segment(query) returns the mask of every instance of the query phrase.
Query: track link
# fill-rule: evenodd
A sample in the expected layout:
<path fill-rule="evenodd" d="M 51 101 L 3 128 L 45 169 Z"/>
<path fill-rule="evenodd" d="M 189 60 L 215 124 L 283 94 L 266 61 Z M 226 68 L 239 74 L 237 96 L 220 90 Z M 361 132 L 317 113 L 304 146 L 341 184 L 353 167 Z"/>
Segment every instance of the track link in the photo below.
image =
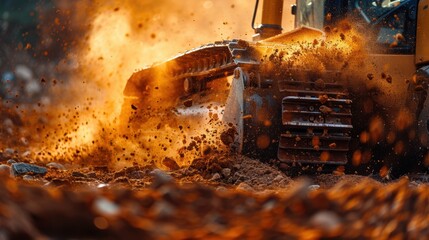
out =
<path fill-rule="evenodd" d="M 282 103 L 282 118 L 283 130 L 279 142 L 278 157 L 280 161 L 288 163 L 298 162 L 303 163 L 326 164 L 345 164 L 347 161 L 347 153 L 349 150 L 350 134 L 353 127 L 351 121 L 352 117 L 351 110 L 351 101 L 345 88 L 338 82 L 339 76 L 330 72 L 326 72 L 319 76 L 307 75 L 300 73 L 301 78 L 291 77 L 279 83 L 280 90 L 284 93 Z"/>

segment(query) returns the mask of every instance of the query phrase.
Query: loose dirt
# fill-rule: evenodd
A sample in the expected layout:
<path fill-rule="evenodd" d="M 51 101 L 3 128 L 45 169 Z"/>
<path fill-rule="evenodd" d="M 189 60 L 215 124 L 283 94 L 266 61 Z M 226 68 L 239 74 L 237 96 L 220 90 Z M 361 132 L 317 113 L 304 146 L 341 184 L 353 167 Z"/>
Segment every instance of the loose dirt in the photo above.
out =
<path fill-rule="evenodd" d="M 46 175 L 33 173 L 11 176 L 7 170 L 0 175 L 0 218 L 1 228 L 0 235 L 3 239 L 70 238 L 111 239 L 300 239 L 340 238 L 349 239 L 380 238 L 418 238 L 429 233 L 429 226 L 422 221 L 428 213 L 429 186 L 404 179 L 388 183 L 382 183 L 363 176 L 324 174 L 308 177 L 291 178 L 274 167 L 253 159 L 241 156 L 220 154 L 196 158 L 191 166 L 172 170 L 162 170 L 153 165 L 135 165 L 117 170 L 109 166 L 74 166 L 69 164 L 33 162 L 34 166 L 47 167 Z M 2 170 L 9 166 L 12 172 L 14 161 L 3 161 Z"/>

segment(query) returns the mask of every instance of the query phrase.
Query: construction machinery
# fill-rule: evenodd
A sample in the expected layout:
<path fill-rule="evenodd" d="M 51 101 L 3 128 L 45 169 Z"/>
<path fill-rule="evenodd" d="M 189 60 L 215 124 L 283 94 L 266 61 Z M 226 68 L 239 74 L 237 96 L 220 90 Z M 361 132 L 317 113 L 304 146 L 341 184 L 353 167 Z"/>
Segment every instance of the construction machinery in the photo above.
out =
<path fill-rule="evenodd" d="M 343 165 L 349 162 L 356 166 L 377 161 L 380 167 L 394 163 L 402 168 L 417 159 L 423 162 L 429 141 L 429 104 L 426 99 L 429 76 L 429 0 L 297 0 L 291 11 L 295 16 L 295 30 L 282 34 L 283 0 L 264 0 L 262 6 L 262 21 L 258 27 L 254 27 L 259 1 L 257 1 L 252 23 L 256 33 L 252 41 L 240 40 L 220 41 L 191 50 L 164 62 L 134 73 L 128 81 L 124 91 L 125 99 L 122 115 L 130 128 L 138 128 L 139 122 L 148 120 L 159 102 L 169 101 L 174 110 L 170 116 L 186 117 L 185 112 L 176 109 L 188 109 L 212 101 L 223 107 L 223 121 L 231 127 L 232 141 L 227 142 L 234 151 L 261 159 L 276 158 L 279 165 L 303 164 L 308 165 Z M 365 55 L 362 62 L 356 63 L 352 71 L 350 66 L 353 56 L 346 61 L 341 62 L 341 43 L 333 45 L 330 51 L 321 51 L 329 42 L 329 35 L 345 41 L 349 36 L 350 25 L 364 41 L 362 51 Z M 216 92 L 214 85 L 227 76 L 233 76 L 227 96 L 215 98 L 209 96 Z M 323 53 L 328 59 L 322 68 L 317 65 L 318 61 L 300 59 L 306 49 L 313 52 L 313 57 Z M 158 86 L 163 78 L 163 94 L 155 103 L 149 97 L 157 91 L 154 86 Z M 342 64 L 331 65 L 334 60 Z"/>

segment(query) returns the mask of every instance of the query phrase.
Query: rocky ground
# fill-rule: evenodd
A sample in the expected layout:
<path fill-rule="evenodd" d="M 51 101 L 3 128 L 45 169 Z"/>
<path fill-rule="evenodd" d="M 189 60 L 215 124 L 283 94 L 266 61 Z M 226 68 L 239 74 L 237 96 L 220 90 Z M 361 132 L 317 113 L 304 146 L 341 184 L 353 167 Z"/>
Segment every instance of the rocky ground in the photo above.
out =
<path fill-rule="evenodd" d="M 276 168 L 254 160 L 239 156 L 209 156 L 195 160 L 191 166 L 184 168 L 177 167 L 172 160 L 164 161 L 170 170 L 162 170 L 153 166 L 136 165 L 121 169 L 114 169 L 109 166 L 73 166 L 69 164 L 33 162 L 14 158 L 12 152 L 3 152 L 2 157 L 0 184 L 0 239 L 211 239 L 420 239 L 424 239 L 429 233 L 429 224 L 427 217 L 429 210 L 429 185 L 409 180 L 405 178 L 387 183 L 383 183 L 364 176 L 337 174 L 321 174 L 308 178 L 291 178 Z"/>

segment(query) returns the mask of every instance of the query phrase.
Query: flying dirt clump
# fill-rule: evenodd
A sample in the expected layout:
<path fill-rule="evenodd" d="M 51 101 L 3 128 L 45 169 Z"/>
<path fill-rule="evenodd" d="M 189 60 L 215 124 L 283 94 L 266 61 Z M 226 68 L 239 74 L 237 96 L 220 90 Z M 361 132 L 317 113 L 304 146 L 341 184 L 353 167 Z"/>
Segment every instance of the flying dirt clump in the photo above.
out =
<path fill-rule="evenodd" d="M 262 61 L 263 71 L 267 73 L 272 72 L 279 76 L 282 75 L 287 76 L 290 69 L 304 69 L 316 71 L 321 73 L 327 71 L 340 71 L 348 76 L 353 76 L 365 69 L 372 69 L 366 63 L 368 55 L 366 49 L 366 40 L 352 24 L 346 20 L 338 24 L 334 29 L 329 28 L 325 32 L 325 36 L 318 40 L 292 41 L 278 48 L 270 49 L 262 53 L 263 57 Z M 325 85 L 323 78 L 315 82 L 320 89 Z"/>

